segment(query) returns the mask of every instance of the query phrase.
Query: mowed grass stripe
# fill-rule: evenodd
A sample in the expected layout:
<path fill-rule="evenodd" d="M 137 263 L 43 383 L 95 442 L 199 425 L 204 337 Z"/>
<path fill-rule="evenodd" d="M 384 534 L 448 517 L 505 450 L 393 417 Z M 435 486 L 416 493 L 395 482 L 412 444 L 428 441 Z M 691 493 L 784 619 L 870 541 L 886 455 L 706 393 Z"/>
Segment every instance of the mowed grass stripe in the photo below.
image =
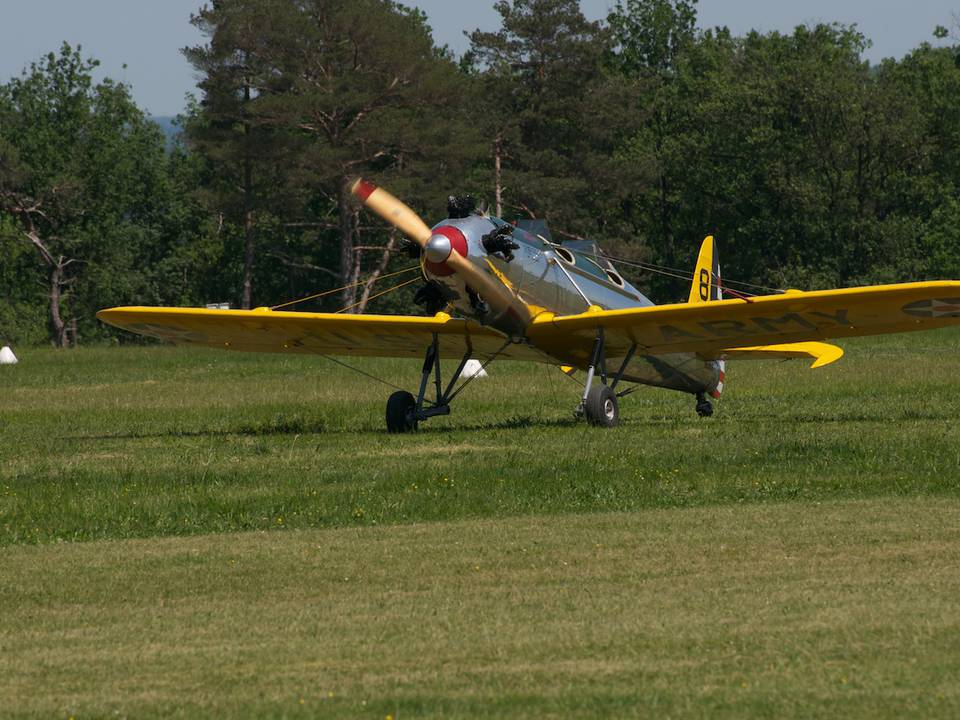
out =
<path fill-rule="evenodd" d="M 10 544 L 444 520 L 807 499 L 960 494 L 960 430 L 956 390 L 960 369 L 960 330 L 844 341 L 848 356 L 835 365 L 811 372 L 801 363 L 730 363 L 728 388 L 714 419 L 697 419 L 690 395 L 646 388 L 622 400 L 623 427 L 607 432 L 572 421 L 580 387 L 549 366 L 499 363 L 457 399 L 453 416 L 433 419 L 413 436 L 388 436 L 383 430 L 383 406 L 390 389 L 317 358 L 244 354 L 163 347 L 95 348 L 66 352 L 24 349 L 19 366 L 0 366 L 0 544 Z M 358 365 L 397 384 L 416 385 L 419 362 L 358 359 Z"/>
<path fill-rule="evenodd" d="M 0 552 L 0 703 L 4 717 L 369 717 L 812 717 L 956 717 L 960 711 L 957 640 L 960 635 L 960 503 L 951 497 L 732 506 L 274 533 L 253 533 L 3 548 Z"/>

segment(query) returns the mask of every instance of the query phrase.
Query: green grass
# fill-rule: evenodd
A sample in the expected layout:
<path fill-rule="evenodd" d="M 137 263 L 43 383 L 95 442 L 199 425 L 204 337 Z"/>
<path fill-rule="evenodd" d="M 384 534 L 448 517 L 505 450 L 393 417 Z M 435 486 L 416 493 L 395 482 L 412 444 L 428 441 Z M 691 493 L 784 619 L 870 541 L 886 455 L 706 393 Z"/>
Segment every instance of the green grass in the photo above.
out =
<path fill-rule="evenodd" d="M 848 355 L 836 365 L 810 372 L 800 363 L 732 363 L 720 411 L 710 420 L 697 419 L 690 396 L 644 388 L 622 401 L 623 427 L 602 431 L 571 420 L 579 387 L 552 367 L 497 363 L 459 398 L 451 417 L 431 419 L 415 436 L 390 436 L 382 430 L 387 388 L 319 359 L 246 355 L 161 347 L 19 350 L 21 365 L 0 367 L 0 717 L 631 717 L 957 717 L 959 712 L 960 403 L 960 330 L 844 342 Z M 356 364 L 407 388 L 416 383 L 418 363 L 371 360 Z"/>
<path fill-rule="evenodd" d="M 389 527 L 254 533 L 6 548 L 0 552 L 0 715 L 12 718 L 174 717 L 333 718 L 683 717 L 706 718 L 956 718 L 960 712 L 957 641 L 960 630 L 960 514 L 956 503 L 927 498 L 689 508 L 546 518 L 493 519 Z"/>
<path fill-rule="evenodd" d="M 960 332 L 941 332 L 847 342 L 848 356 L 833 366 L 811 372 L 801 363 L 732 363 L 725 397 L 714 419 L 698 420 L 689 395 L 644 388 L 622 401 L 623 426 L 611 432 L 594 429 L 571 419 L 579 387 L 551 367 L 507 363 L 491 366 L 491 379 L 475 382 L 457 401 L 452 417 L 432 419 L 414 436 L 390 436 L 383 432 L 383 405 L 391 389 L 322 360 L 167 348 L 87 349 L 68 352 L 23 350 L 21 365 L 0 367 L 0 544 L 84 540 L 265 529 L 404 523 L 464 518 L 609 511 L 725 503 L 926 494 L 957 495 L 960 490 L 960 433 L 957 379 L 960 375 Z M 418 363 L 363 360 L 362 368 L 409 387 L 417 381 Z"/>

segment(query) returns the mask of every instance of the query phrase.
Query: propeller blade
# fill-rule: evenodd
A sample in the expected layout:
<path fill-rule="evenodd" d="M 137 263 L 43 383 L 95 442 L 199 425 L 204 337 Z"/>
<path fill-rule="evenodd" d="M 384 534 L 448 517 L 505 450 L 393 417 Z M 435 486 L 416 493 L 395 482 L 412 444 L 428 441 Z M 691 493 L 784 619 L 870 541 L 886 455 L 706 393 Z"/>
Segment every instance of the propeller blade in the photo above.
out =
<path fill-rule="evenodd" d="M 384 189 L 365 179 L 359 178 L 352 184 L 351 193 L 356 197 L 368 208 L 376 213 L 387 222 L 394 226 L 415 242 L 422 248 L 426 245 L 431 236 L 431 230 L 417 214 L 404 203 Z"/>
<path fill-rule="evenodd" d="M 436 235 L 411 208 L 385 190 L 362 178 L 353 183 L 351 191 L 363 204 L 402 232 L 417 244 L 424 253 L 423 261 L 428 265 L 432 262 L 437 265 L 442 265 L 459 276 L 466 288 L 481 297 L 496 318 L 509 317 L 516 334 L 520 335 L 531 319 L 530 309 L 504 277 L 492 275 L 480 269 L 467 257 L 453 247 L 449 235 L 443 232 L 444 228 L 440 226 Z M 444 256 L 431 258 L 432 253 Z M 467 253 L 465 242 L 462 252 Z"/>

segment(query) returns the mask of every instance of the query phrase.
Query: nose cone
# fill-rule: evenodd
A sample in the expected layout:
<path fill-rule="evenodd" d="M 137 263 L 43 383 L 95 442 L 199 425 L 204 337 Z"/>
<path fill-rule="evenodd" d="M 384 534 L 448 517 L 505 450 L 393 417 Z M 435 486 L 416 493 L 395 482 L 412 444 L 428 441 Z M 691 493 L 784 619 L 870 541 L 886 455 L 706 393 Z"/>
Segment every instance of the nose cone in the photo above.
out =
<path fill-rule="evenodd" d="M 424 248 L 424 263 L 426 271 L 436 276 L 447 276 L 453 274 L 453 269 L 448 266 L 446 262 L 454 250 L 465 258 L 468 254 L 468 246 L 466 238 L 461 230 L 451 225 L 444 225 L 435 229 Z"/>
<path fill-rule="evenodd" d="M 425 247 L 424 251 L 427 261 L 432 263 L 439 264 L 444 262 L 449 256 L 452 249 L 452 244 L 450 238 L 443 234 L 433 234 L 430 238 Z"/>

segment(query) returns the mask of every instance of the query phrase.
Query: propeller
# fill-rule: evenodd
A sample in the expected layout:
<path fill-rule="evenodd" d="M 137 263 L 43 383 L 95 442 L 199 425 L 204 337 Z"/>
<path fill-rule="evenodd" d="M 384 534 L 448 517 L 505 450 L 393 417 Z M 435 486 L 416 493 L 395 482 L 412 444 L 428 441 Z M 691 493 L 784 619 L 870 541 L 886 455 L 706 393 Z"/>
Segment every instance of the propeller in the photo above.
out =
<path fill-rule="evenodd" d="M 426 268 L 434 275 L 442 276 L 456 273 L 474 294 L 478 294 L 493 305 L 493 309 L 498 315 L 508 312 L 515 317 L 518 327 L 523 327 L 531 320 L 527 306 L 505 287 L 503 283 L 478 268 L 468 257 L 468 244 L 466 238 L 459 229 L 451 225 L 442 225 L 433 230 L 407 205 L 384 189 L 360 177 L 351 185 L 351 191 L 364 205 L 403 233 L 419 246 L 424 257 Z"/>
<path fill-rule="evenodd" d="M 411 208 L 386 190 L 361 177 L 352 184 L 351 191 L 366 207 L 397 228 L 418 245 L 423 253 L 429 270 L 436 275 L 448 275 L 459 272 L 469 284 L 482 287 L 490 285 L 489 279 L 479 272 L 466 257 L 468 253 L 467 242 L 461 231 L 451 226 L 441 226 L 433 232 Z"/>

